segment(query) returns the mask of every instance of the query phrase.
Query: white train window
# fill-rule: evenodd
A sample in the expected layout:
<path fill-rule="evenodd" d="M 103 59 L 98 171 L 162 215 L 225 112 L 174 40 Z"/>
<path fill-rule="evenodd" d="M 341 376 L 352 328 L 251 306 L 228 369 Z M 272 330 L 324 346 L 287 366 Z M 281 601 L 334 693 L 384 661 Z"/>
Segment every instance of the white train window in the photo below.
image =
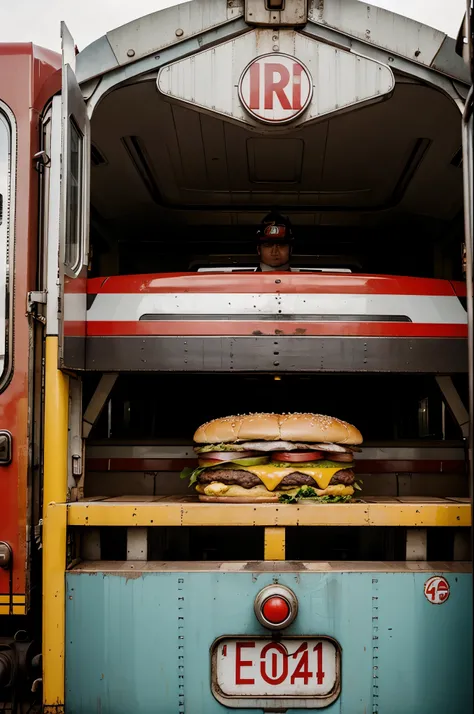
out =
<path fill-rule="evenodd" d="M 82 158 L 83 154 L 83 137 L 71 118 L 69 129 L 69 153 L 67 187 L 67 200 L 65 254 L 65 263 L 73 272 L 79 267 L 81 256 L 82 216 L 82 194 L 83 172 Z"/>
<path fill-rule="evenodd" d="M 12 124 L 14 120 L 10 110 L 0 102 L 0 389 L 8 377 L 11 360 L 11 338 L 12 334 L 11 315 L 11 265 L 13 250 L 11 231 L 13 227 L 13 213 L 14 183 L 15 173 L 13 164 L 15 155 L 12 144 Z"/>

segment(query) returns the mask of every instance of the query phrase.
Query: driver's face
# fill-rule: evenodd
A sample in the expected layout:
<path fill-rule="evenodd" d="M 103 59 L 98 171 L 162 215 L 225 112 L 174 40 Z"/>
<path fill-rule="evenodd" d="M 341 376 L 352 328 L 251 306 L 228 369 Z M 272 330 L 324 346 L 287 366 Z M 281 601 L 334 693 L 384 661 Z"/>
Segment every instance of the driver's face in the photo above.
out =
<path fill-rule="evenodd" d="M 266 265 L 273 267 L 278 267 L 288 263 L 290 254 L 290 246 L 287 244 L 278 243 L 268 241 L 270 242 L 263 242 L 259 248 L 259 253 L 262 262 Z"/>

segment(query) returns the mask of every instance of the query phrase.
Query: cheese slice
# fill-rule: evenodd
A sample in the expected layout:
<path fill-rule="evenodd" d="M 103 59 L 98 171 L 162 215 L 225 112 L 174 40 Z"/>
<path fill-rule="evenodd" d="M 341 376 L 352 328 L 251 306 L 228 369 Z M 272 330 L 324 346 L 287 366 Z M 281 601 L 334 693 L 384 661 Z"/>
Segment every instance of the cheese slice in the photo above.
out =
<path fill-rule="evenodd" d="M 298 471 L 298 465 L 296 462 L 291 468 L 275 467 L 270 464 L 258 466 L 235 467 L 251 473 L 258 477 L 269 491 L 275 490 L 279 485 L 285 476 Z M 328 468 L 306 467 L 302 467 L 300 472 L 309 475 L 315 482 L 320 489 L 326 489 L 330 481 L 334 474 L 343 469 L 352 466 L 349 464 L 341 464 L 341 466 Z"/>
<path fill-rule="evenodd" d="M 229 485 L 218 482 L 213 482 L 207 485 L 197 484 L 195 489 L 198 493 L 210 496 L 219 497 L 223 496 L 228 497 L 239 497 L 254 498 L 256 501 L 267 496 L 269 492 L 263 484 L 258 485 L 248 489 L 238 485 Z M 319 496 L 327 495 L 338 496 L 354 495 L 354 490 L 352 486 L 346 486 L 342 484 L 328 486 L 326 490 L 315 488 L 315 492 Z M 301 487 L 293 487 L 284 491 L 290 495 L 297 495 Z"/>

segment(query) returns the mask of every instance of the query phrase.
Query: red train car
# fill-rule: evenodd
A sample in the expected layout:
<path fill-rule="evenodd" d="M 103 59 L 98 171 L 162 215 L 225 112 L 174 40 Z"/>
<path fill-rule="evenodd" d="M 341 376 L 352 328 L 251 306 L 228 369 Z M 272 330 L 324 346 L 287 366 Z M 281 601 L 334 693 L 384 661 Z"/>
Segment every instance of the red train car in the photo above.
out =
<path fill-rule="evenodd" d="M 61 56 L 31 43 L 0 44 L 0 271 L 5 271 L 0 282 L 6 289 L 0 300 L 0 635 L 7 635 L 18 627 L 16 617 L 27 614 L 31 601 L 32 543 L 35 537 L 33 525 L 40 526 L 41 490 L 38 475 L 40 460 L 40 434 L 34 430 L 39 421 L 34 409 L 34 392 L 41 389 L 41 380 L 34 379 L 35 367 L 33 349 L 36 330 L 30 306 L 42 279 L 38 272 L 39 228 L 40 224 L 39 185 L 41 180 L 40 115 L 48 99 L 60 86 Z"/>

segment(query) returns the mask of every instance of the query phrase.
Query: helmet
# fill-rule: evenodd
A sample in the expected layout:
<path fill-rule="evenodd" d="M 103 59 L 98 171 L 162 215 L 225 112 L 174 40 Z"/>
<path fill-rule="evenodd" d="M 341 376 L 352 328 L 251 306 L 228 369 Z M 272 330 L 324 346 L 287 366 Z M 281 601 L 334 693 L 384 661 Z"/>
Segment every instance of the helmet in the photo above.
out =
<path fill-rule="evenodd" d="M 291 243 L 294 239 L 291 223 L 289 219 L 276 212 L 270 212 L 262 221 L 256 235 L 258 244 L 266 241 L 284 243 Z"/>

